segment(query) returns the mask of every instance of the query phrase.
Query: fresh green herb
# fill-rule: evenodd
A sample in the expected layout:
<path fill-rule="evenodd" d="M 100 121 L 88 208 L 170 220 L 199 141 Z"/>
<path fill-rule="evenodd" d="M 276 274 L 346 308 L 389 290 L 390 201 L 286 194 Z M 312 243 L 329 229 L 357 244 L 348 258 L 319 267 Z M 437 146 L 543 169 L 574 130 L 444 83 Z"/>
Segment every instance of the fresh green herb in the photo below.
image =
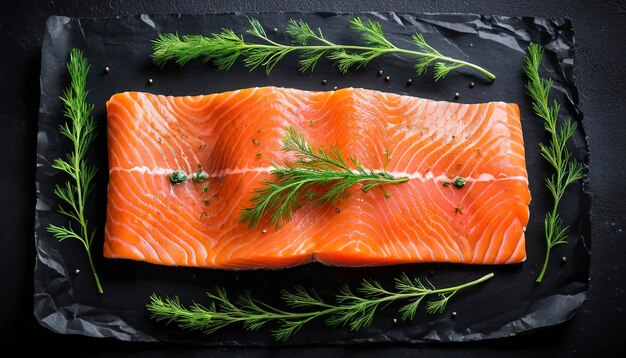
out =
<path fill-rule="evenodd" d="M 263 66 L 267 74 L 290 52 L 301 52 L 300 72 L 313 71 L 320 58 L 326 57 L 334 61 L 340 71 L 345 74 L 349 69 L 365 67 L 371 60 L 386 54 L 395 53 L 419 57 L 415 67 L 418 74 L 424 74 L 430 66 L 434 69 L 434 76 L 436 80 L 443 78 L 451 71 L 463 67 L 472 68 L 492 80 L 496 77 L 484 68 L 470 63 L 445 56 L 429 45 L 421 34 L 415 33 L 412 37 L 416 50 L 398 48 L 386 38 L 380 23 L 368 19 L 365 23 L 357 16 L 349 22 L 349 27 L 360 35 L 365 46 L 336 44 L 325 38 L 320 28 L 312 29 L 305 21 L 292 19 L 288 22 L 286 33 L 293 44 L 283 44 L 276 42 L 268 37 L 262 25 L 255 18 L 248 18 L 250 26 L 246 33 L 262 41 L 258 43 L 245 41 L 243 36 L 236 34 L 232 29 L 225 29 L 208 37 L 197 35 L 188 35 L 181 37 L 176 34 L 161 34 L 153 42 L 153 61 L 160 66 L 169 61 L 174 61 L 182 65 L 195 58 L 202 58 L 205 62 L 212 61 L 220 70 L 228 70 L 241 55 L 244 59 L 244 65 L 251 70 Z"/>
<path fill-rule="evenodd" d="M 208 204 L 209 206 L 211 202 L 210 199 L 206 198 L 204 199 L 203 200 L 204 204 L 208 206 Z"/>
<path fill-rule="evenodd" d="M 252 199 L 253 207 L 246 207 L 242 210 L 240 222 L 249 222 L 249 227 L 253 229 L 257 225 L 264 214 L 269 213 L 271 225 L 277 228 L 290 220 L 293 213 L 300 208 L 303 200 L 312 201 L 319 205 L 329 202 L 335 203 L 346 196 L 350 187 L 355 184 L 359 183 L 363 184 L 362 190 L 366 192 L 377 186 L 387 184 L 397 184 L 406 182 L 410 179 L 406 177 L 397 178 L 384 171 L 375 171 L 365 168 L 354 158 L 348 158 L 354 168 L 347 163 L 338 149 L 331 146 L 328 152 L 319 147 L 316 151 L 305 140 L 302 134 L 296 132 L 292 127 L 288 127 L 284 136 L 282 150 L 295 153 L 296 161 L 292 163 L 287 163 L 285 167 L 276 166 L 270 173 L 273 177 L 273 181 L 265 181 L 262 187 L 254 190 L 254 195 Z"/>
<path fill-rule="evenodd" d="M 184 171 L 179 169 L 180 170 L 173 171 L 170 175 L 170 181 L 174 184 L 178 184 L 183 183 L 187 181 L 187 175 Z"/>
<path fill-rule="evenodd" d="M 200 168 L 197 173 L 193 173 L 192 178 L 193 181 L 196 182 L 200 182 L 208 178 L 208 174 Z"/>
<path fill-rule="evenodd" d="M 454 179 L 454 183 L 455 187 L 460 188 L 464 187 L 467 181 L 465 178 L 461 177 L 457 177 Z"/>
<path fill-rule="evenodd" d="M 495 274 L 491 273 L 476 280 L 455 286 L 438 289 L 427 280 L 428 287 L 418 279 L 411 279 L 404 274 L 395 281 L 395 291 L 390 291 L 382 287 L 377 281 L 363 280 L 355 295 L 346 285 L 335 297 L 335 302 L 327 303 L 313 290 L 307 290 L 300 286 L 290 291 L 281 291 L 281 297 L 287 307 L 295 310 L 284 310 L 253 299 L 249 292 L 245 292 L 232 302 L 224 289 L 218 288 L 207 294 L 211 302 L 207 307 L 196 303 L 189 307 L 183 306 L 178 298 L 162 298 L 153 293 L 147 307 L 153 319 L 176 324 L 184 329 L 197 330 L 210 334 L 232 324 L 242 323 L 244 328 L 254 332 L 270 322 L 276 322 L 279 326 L 271 332 L 275 340 L 286 341 L 307 323 L 317 318 L 326 317 L 325 324 L 330 327 L 347 326 L 354 331 L 371 325 L 376 312 L 394 301 L 403 300 L 409 301 L 399 309 L 401 320 L 413 319 L 421 302 L 428 296 L 436 296 L 435 300 L 427 301 L 425 309 L 428 314 L 442 313 L 451 298 L 460 290 L 476 285 L 492 278 Z"/>
<path fill-rule="evenodd" d="M 96 124 L 92 117 L 93 105 L 86 104 L 87 97 L 86 80 L 90 67 L 82 52 L 75 48 L 70 51 L 70 59 L 67 67 L 71 78 L 71 84 L 60 98 L 65 108 L 64 114 L 70 120 L 60 125 L 60 132 L 71 141 L 73 148 L 64 158 L 58 158 L 54 160 L 52 167 L 68 174 L 72 178 L 62 186 L 56 185 L 54 193 L 66 206 L 61 206 L 59 212 L 78 223 L 79 229 L 72 228 L 71 223 L 66 226 L 49 225 L 47 231 L 60 241 L 70 238 L 79 240 L 85 248 L 90 266 L 94 277 L 98 292 L 104 293 L 94 264 L 90 250 L 96 230 L 89 231 L 88 222 L 85 212 L 88 198 L 94 187 L 93 180 L 97 171 L 96 166 L 87 163 L 86 154 L 96 135 Z"/>
<path fill-rule="evenodd" d="M 207 191 L 208 187 L 208 185 L 203 185 L 201 189 L 201 193 L 205 193 Z"/>
<path fill-rule="evenodd" d="M 583 173 L 581 163 L 573 159 L 567 147 L 567 141 L 573 136 L 578 124 L 569 118 L 564 119 L 559 126 L 558 119 L 560 104 L 555 100 L 549 105 L 549 93 L 552 86 L 552 78 L 544 79 L 539 76 L 539 69 L 544 50 L 537 43 L 531 43 L 528 48 L 528 52 L 524 64 L 524 70 L 529 79 L 526 87 L 529 95 L 533 101 L 533 108 L 536 114 L 544 120 L 544 127 L 551 137 L 548 145 L 540 144 L 541 154 L 557 172 L 546 179 L 546 185 L 553 197 L 553 206 L 551 211 L 546 214 L 544 224 L 547 249 L 542 269 L 536 281 L 541 282 L 546 271 L 551 250 L 554 246 L 567 243 L 567 232 L 568 227 L 564 225 L 557 210 L 561 199 L 566 189 L 569 185 L 582 178 Z"/>

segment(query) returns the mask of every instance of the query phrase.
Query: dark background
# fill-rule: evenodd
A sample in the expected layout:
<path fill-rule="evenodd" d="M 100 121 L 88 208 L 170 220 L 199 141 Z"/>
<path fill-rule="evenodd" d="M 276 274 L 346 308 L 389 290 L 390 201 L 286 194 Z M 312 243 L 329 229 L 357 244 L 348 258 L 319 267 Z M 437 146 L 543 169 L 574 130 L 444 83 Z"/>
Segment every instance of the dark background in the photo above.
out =
<path fill-rule="evenodd" d="M 556 355 L 565 356 L 607 352 L 614 349 L 626 350 L 624 320 L 626 316 L 624 303 L 626 242 L 622 231 L 626 224 L 622 200 L 626 195 L 622 177 L 626 174 L 626 159 L 621 149 L 626 131 L 626 105 L 623 97 L 626 93 L 626 41 L 626 3 L 615 0 L 563 2 L 505 0 L 488 2 L 459 1 L 361 1 L 334 3 L 323 1 L 268 1 L 252 3 L 231 0 L 222 2 L 194 1 L 106 1 L 89 3 L 85 1 L 58 1 L 23 2 L 2 0 L 0 8 L 0 105 L 1 134 L 0 147 L 4 180 L 0 180 L 0 252 L 2 256 L 0 271 L 0 338 L 11 347 L 19 341 L 34 343 L 16 347 L 23 353 L 44 349 L 49 353 L 71 354 L 134 355 L 141 353 L 159 356 L 169 353 L 221 356 L 246 353 L 258 356 L 314 356 L 335 354 L 358 355 L 368 353 L 374 356 L 403 356 L 502 355 Z M 575 71 L 580 97 L 580 106 L 585 115 L 584 125 L 590 142 L 590 175 L 593 198 L 592 258 L 588 299 L 575 317 L 568 323 L 520 337 L 478 343 L 445 345 L 373 345 L 342 347 L 299 347 L 268 349 L 219 348 L 211 349 L 168 345 L 140 344 L 53 334 L 37 324 L 32 314 L 33 265 L 35 253 L 33 235 L 35 152 L 38 110 L 41 43 L 47 16 L 55 14 L 73 17 L 112 16 L 145 13 L 211 13 L 232 11 L 306 11 L 360 12 L 367 11 L 427 12 L 465 12 L 517 16 L 530 15 L 549 17 L 566 16 L 572 18 L 577 40 Z"/>

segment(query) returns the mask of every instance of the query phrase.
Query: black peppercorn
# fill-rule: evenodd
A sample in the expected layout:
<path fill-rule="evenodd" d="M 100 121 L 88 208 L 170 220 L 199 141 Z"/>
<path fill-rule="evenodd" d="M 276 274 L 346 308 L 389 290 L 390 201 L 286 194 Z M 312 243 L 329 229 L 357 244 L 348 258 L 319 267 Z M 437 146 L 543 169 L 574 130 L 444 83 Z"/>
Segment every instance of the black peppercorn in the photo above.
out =
<path fill-rule="evenodd" d="M 412 80 L 410 77 L 406 82 L 406 86 L 410 86 L 412 84 Z"/>
<path fill-rule="evenodd" d="M 327 80 L 323 79 L 325 80 L 322 80 L 321 84 L 323 85 L 327 85 Z"/>
<path fill-rule="evenodd" d="M 454 97 L 455 99 L 459 99 L 460 95 L 458 92 L 456 93 L 455 93 Z"/>
<path fill-rule="evenodd" d="M 382 69 L 380 70 L 378 70 L 377 75 L 379 77 L 383 75 L 384 73 Z"/>
<path fill-rule="evenodd" d="M 388 75 L 384 77 L 385 82 L 389 82 L 390 80 L 390 76 Z"/>
<path fill-rule="evenodd" d="M 470 82 L 470 83 L 469 87 L 472 88 L 476 87 L 475 86 L 475 83 L 474 82 Z"/>

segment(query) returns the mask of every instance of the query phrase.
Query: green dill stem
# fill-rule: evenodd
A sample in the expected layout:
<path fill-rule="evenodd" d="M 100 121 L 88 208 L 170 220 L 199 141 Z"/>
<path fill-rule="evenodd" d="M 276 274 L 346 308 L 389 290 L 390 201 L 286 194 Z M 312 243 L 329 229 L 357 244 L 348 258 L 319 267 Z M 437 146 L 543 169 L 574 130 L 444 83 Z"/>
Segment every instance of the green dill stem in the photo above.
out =
<path fill-rule="evenodd" d="M 420 51 L 399 48 L 387 40 L 379 23 L 370 21 L 364 23 L 357 17 L 350 22 L 351 29 L 361 34 L 362 39 L 369 46 L 340 45 L 325 39 L 320 30 L 314 31 L 303 21 L 290 20 L 286 30 L 294 44 L 282 44 L 272 40 L 267 36 L 259 22 L 252 18 L 248 19 L 252 27 L 246 32 L 266 43 L 250 43 L 235 35 L 232 30 L 224 29 L 222 33 L 207 37 L 198 36 L 181 38 L 172 34 L 163 34 L 153 41 L 153 59 L 159 65 L 171 59 L 183 64 L 193 58 L 202 57 L 206 60 L 214 60 L 220 69 L 227 70 L 240 55 L 246 57 L 246 66 L 252 70 L 260 66 L 266 67 L 268 76 L 272 69 L 285 55 L 294 51 L 302 51 L 301 70 L 313 69 L 322 55 L 335 60 L 341 72 L 345 72 L 352 66 L 360 67 L 366 65 L 371 60 L 385 54 L 396 53 L 420 57 L 417 67 L 418 74 L 423 74 L 430 64 L 435 64 L 435 80 L 445 77 L 449 71 L 461 67 L 467 67 L 477 71 L 492 80 L 496 78 L 494 74 L 477 65 L 445 56 L 427 44 L 419 33 L 412 36 Z M 317 41 L 320 45 L 308 45 L 307 40 Z M 355 51 L 350 53 L 345 51 Z"/>
<path fill-rule="evenodd" d="M 85 246 L 87 253 L 88 259 L 93 276 L 94 276 L 95 282 L 97 286 L 98 291 L 101 295 L 103 293 L 103 289 L 100 282 L 94 263 L 90 249 L 90 245 L 85 244 Z"/>
<path fill-rule="evenodd" d="M 552 79 L 542 79 L 539 74 L 539 69 L 544 50 L 537 43 L 531 43 L 528 48 L 528 52 L 524 64 L 524 70 L 529 80 L 526 87 L 529 95 L 533 101 L 533 108 L 536 114 L 544 120 L 545 129 L 550 135 L 550 141 L 548 145 L 540 144 L 541 154 L 551 165 L 556 172 L 546 180 L 546 184 L 554 199 L 552 209 L 546 216 L 544 222 L 544 231 L 546 242 L 546 254 L 542 268 L 536 280 L 538 283 L 542 282 L 547 268 L 551 250 L 555 246 L 567 242 L 567 226 L 564 226 L 558 212 L 558 207 L 568 185 L 582 177 L 582 165 L 571 157 L 566 145 L 576 128 L 576 123 L 566 119 L 559 127 L 558 118 L 560 106 L 555 100 L 551 106 L 548 99 L 552 84 Z"/>
<path fill-rule="evenodd" d="M 445 56 L 442 56 L 430 53 L 417 51 L 398 48 L 394 46 L 391 48 L 385 48 L 350 45 L 338 45 L 323 39 L 317 39 L 328 44 L 326 45 L 286 45 L 274 42 L 268 39 L 264 39 L 272 44 L 270 45 L 246 43 L 240 47 L 243 49 L 275 49 L 273 48 L 289 49 L 289 52 L 304 50 L 316 50 L 321 51 L 344 50 L 369 51 L 375 51 L 382 54 L 393 53 L 398 53 L 411 55 L 421 57 L 426 57 L 438 59 L 447 62 L 461 65 L 475 70 L 481 73 L 490 79 L 495 80 L 496 76 L 492 73 L 482 67 L 465 61 L 459 60 Z"/>
<path fill-rule="evenodd" d="M 242 322 L 246 328 L 246 323 L 257 324 L 257 326 L 247 325 L 248 329 L 257 329 L 267 322 L 278 321 L 288 325 L 286 331 L 277 330 L 273 332 L 276 339 L 284 340 L 294 333 L 303 325 L 314 319 L 325 316 L 342 317 L 331 322 L 327 321 L 326 325 L 348 324 L 353 331 L 370 324 L 366 322 L 359 325 L 350 325 L 361 318 L 349 314 L 351 312 L 371 312 L 381 305 L 404 299 L 418 299 L 419 303 L 423 297 L 433 295 L 440 296 L 444 306 L 459 290 L 479 284 L 492 278 L 495 274 L 489 273 L 481 278 L 455 286 L 438 289 L 434 288 L 412 287 L 410 292 L 401 293 L 388 291 L 376 284 L 376 296 L 372 297 L 350 296 L 348 303 L 329 304 L 319 300 L 309 301 L 296 305 L 300 307 L 316 307 L 321 309 L 304 312 L 291 312 L 279 309 L 260 302 L 253 303 L 259 309 L 252 312 L 243 308 L 239 308 L 226 301 L 220 300 L 221 304 L 211 311 L 197 305 L 191 310 L 180 305 L 177 299 L 173 301 L 169 299 L 163 300 L 154 293 L 151 297 L 151 301 L 146 307 L 151 313 L 152 318 L 169 322 L 177 322 L 182 328 L 193 329 L 204 329 L 208 332 L 213 332 L 230 324 Z M 216 326 L 210 327 L 211 320 L 217 320 Z M 217 309 L 225 303 L 226 307 L 221 312 Z M 225 292 L 221 299 L 226 300 Z M 436 310 L 426 312 L 436 313 Z M 336 296 L 338 302 L 340 296 Z M 348 312 L 348 316 L 343 313 Z"/>
<path fill-rule="evenodd" d="M 94 235 L 88 231 L 88 222 L 85 216 L 86 200 L 93 187 L 92 181 L 97 169 L 87 164 L 84 156 L 95 135 L 95 125 L 91 116 L 93 106 L 86 104 L 87 91 L 85 87 L 87 74 L 89 70 L 89 64 L 81 51 L 75 48 L 70 53 L 68 68 L 71 78 L 71 83 L 67 90 L 60 98 L 64 104 L 65 115 L 70 121 L 60 126 L 61 133 L 73 142 L 73 150 L 64 158 L 57 158 L 53 164 L 53 168 L 63 171 L 70 176 L 72 180 L 67 182 L 65 186 L 56 186 L 54 193 L 64 204 L 59 208 L 60 213 L 76 221 L 80 227 L 77 232 L 72 228 L 71 224 L 67 226 L 58 226 L 50 224 L 47 229 L 53 236 L 61 241 L 70 238 L 78 239 L 85 248 L 90 266 L 99 293 L 104 293 L 98 277 L 90 250 Z M 71 210 L 65 210 L 63 205 L 68 205 Z"/>
<path fill-rule="evenodd" d="M 541 283 L 546 272 L 550 256 L 551 248 L 551 246 L 548 241 L 547 249 L 542 267 L 541 271 L 536 280 L 537 283 Z M 548 240 L 547 238 L 546 236 L 546 240 Z"/>
<path fill-rule="evenodd" d="M 249 228 L 255 227 L 263 215 L 269 213 L 271 218 L 270 222 L 278 229 L 282 224 L 290 219 L 293 212 L 300 208 L 300 200 L 306 198 L 318 204 L 338 201 L 346 194 L 348 187 L 358 183 L 363 184 L 362 189 L 366 192 L 377 186 L 389 184 L 399 184 L 409 181 L 409 177 L 396 178 L 384 171 L 369 170 L 360 165 L 356 159 L 351 157 L 350 160 L 357 169 L 352 169 L 349 164 L 345 161 L 338 148 L 331 147 L 328 152 L 320 148 L 314 150 L 306 141 L 301 133 L 297 133 L 292 127 L 287 127 L 283 142 L 283 151 L 296 153 L 297 161 L 290 163 L 286 163 L 286 167 L 277 166 L 269 173 L 275 178 L 273 182 L 265 181 L 263 187 L 254 190 L 254 196 L 251 200 L 255 205 L 251 207 L 244 207 L 241 213 L 240 223 L 248 221 Z M 324 194 L 313 198 L 314 194 L 313 190 L 321 185 L 326 186 Z"/>

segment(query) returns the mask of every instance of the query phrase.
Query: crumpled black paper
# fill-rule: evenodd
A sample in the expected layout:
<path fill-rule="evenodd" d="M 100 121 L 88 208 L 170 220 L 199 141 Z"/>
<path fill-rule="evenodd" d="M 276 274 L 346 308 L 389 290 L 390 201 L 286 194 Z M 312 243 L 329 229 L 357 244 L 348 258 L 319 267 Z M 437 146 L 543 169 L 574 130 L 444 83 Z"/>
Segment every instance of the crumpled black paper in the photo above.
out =
<path fill-rule="evenodd" d="M 534 284 L 544 257 L 543 217 L 553 202 L 543 182 L 552 170 L 541 157 L 537 143 L 548 140 L 541 120 L 534 115 L 524 89 L 525 79 L 521 66 L 529 40 L 539 42 L 547 49 L 541 72 L 554 79 L 553 95 L 563 104 L 562 113 L 583 123 L 573 76 L 574 38 L 570 19 L 551 20 L 534 17 L 510 17 L 463 14 L 429 14 L 369 13 L 360 16 L 380 21 L 393 44 L 411 48 L 410 34 L 421 31 L 430 44 L 444 54 L 483 66 L 498 76 L 494 83 L 465 68 L 451 73 L 445 80 L 434 81 L 431 73 L 417 77 L 413 67 L 415 59 L 393 54 L 372 61 L 367 68 L 342 75 L 328 61 L 320 61 L 314 73 L 299 74 L 296 56 L 287 56 L 268 78 L 262 70 L 249 72 L 239 63 L 226 73 L 195 60 L 181 68 L 173 63 L 160 68 L 150 63 L 151 41 L 161 32 L 210 34 L 224 27 L 243 33 L 247 26 L 246 15 L 258 18 L 277 40 L 285 40 L 283 29 L 289 18 L 304 19 L 313 27 L 321 27 L 327 37 L 340 43 L 360 41 L 346 26 L 353 15 L 329 13 L 278 13 L 244 14 L 237 13 L 213 15 L 143 15 L 117 18 L 77 19 L 55 16 L 49 18 L 42 53 L 41 94 L 37 155 L 37 176 L 35 298 L 34 315 L 42 325 L 58 333 L 118 338 L 129 341 L 163 341 L 213 345 L 265 346 L 275 344 L 267 328 L 250 333 L 235 325 L 209 336 L 152 321 L 144 307 L 152 291 L 164 296 L 179 295 L 183 303 L 207 303 L 204 291 L 220 285 L 233 294 L 246 290 L 265 302 L 279 304 L 278 290 L 298 284 L 315 288 L 323 298 L 331 299 L 343 283 L 355 287 L 363 278 L 375 279 L 388 288 L 403 271 L 410 276 L 426 277 L 440 287 L 466 282 L 490 272 L 497 274 L 492 280 L 458 293 L 450 302 L 444 314 L 428 315 L 421 308 L 414 320 L 393 324 L 400 306 L 394 304 L 378 312 L 372 326 L 353 333 L 345 328 L 327 329 L 319 320 L 306 326 L 285 344 L 388 342 L 472 341 L 516 335 L 564 322 L 573 316 L 585 300 L 589 270 L 590 192 L 587 179 L 572 186 L 564 196 L 560 210 L 570 229 L 569 243 L 555 248 L 543 284 Z M 328 90 L 337 87 L 360 87 L 451 102 L 458 91 L 461 102 L 474 103 L 500 100 L 520 104 L 532 201 L 530 222 L 527 231 L 527 262 L 503 266 L 478 266 L 443 264 L 420 264 L 362 268 L 340 268 L 311 264 L 291 269 L 234 271 L 159 266 L 133 261 L 104 259 L 101 254 L 106 201 L 107 174 L 105 101 L 114 93 L 133 90 L 170 95 L 199 95 L 268 84 L 310 90 Z M 58 133 L 58 125 L 64 121 L 59 97 L 70 79 L 65 68 L 71 47 L 83 49 L 92 66 L 88 79 L 89 101 L 95 105 L 94 115 L 100 133 L 89 154 L 100 169 L 88 211 L 90 223 L 98 228 L 92 250 L 105 292 L 98 295 L 83 248 L 70 240 L 60 243 L 45 231 L 49 223 L 62 224 L 68 221 L 56 212 L 59 202 L 53 194 L 54 186 L 68 179 L 50 166 L 53 159 L 69 150 L 69 143 Z M 570 145 L 574 157 L 587 163 L 588 153 L 584 131 L 579 127 Z M 375 75 L 380 68 L 392 78 L 388 83 Z M 413 78 L 412 86 L 404 86 L 407 78 Z M 477 85 L 470 90 L 471 80 Z"/>

